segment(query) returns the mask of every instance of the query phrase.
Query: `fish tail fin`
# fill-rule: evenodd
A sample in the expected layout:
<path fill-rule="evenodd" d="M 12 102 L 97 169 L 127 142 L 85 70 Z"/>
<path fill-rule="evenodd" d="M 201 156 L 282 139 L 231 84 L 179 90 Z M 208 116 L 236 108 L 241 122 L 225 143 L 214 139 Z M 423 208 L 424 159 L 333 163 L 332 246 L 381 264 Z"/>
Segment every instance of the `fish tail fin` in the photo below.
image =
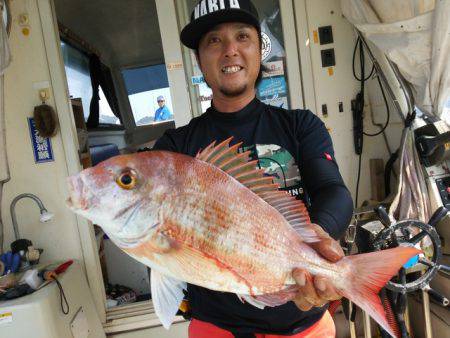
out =
<path fill-rule="evenodd" d="M 344 277 L 347 282 L 345 287 L 342 291 L 343 295 L 361 308 L 367 313 L 393 337 L 397 337 L 395 330 L 388 321 L 381 301 L 378 295 L 380 290 L 399 270 L 410 258 L 422 252 L 414 247 L 397 247 L 397 248 L 346 257 L 337 264 L 347 265 L 347 272 Z"/>

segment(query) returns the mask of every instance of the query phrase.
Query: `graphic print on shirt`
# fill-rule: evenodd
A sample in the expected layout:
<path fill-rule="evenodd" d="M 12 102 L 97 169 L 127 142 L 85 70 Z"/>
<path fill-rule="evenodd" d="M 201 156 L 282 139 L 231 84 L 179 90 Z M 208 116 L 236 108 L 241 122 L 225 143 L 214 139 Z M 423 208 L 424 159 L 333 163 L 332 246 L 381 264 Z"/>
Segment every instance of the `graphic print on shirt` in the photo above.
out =
<path fill-rule="evenodd" d="M 243 148 L 243 151 L 250 150 L 252 159 L 257 159 L 259 160 L 258 164 L 259 168 L 263 168 L 265 171 L 265 175 L 273 177 L 275 183 L 280 184 L 280 190 L 288 191 L 291 195 L 303 200 L 304 195 L 299 169 L 293 157 L 289 152 L 289 151 L 278 145 L 272 144 L 257 144 L 252 146 Z"/>

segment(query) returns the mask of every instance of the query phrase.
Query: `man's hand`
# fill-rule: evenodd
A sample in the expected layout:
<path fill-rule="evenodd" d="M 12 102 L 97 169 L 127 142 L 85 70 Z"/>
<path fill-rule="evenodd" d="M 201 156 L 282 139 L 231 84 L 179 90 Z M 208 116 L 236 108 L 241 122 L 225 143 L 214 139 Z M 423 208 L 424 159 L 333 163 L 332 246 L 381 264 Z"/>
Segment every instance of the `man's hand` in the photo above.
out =
<path fill-rule="evenodd" d="M 301 269 L 294 269 L 293 276 L 299 286 L 299 290 L 294 300 L 293 300 L 299 309 L 303 311 L 307 311 L 314 307 L 319 307 L 324 305 L 330 301 L 340 299 L 341 296 L 328 279 L 320 276 L 312 277 L 308 271 Z M 330 237 L 319 225 L 313 224 L 314 229 L 320 240 L 319 242 L 311 243 L 310 246 L 315 249 L 318 253 L 326 259 L 332 262 L 336 262 L 344 257 L 344 253 L 339 243 Z"/>

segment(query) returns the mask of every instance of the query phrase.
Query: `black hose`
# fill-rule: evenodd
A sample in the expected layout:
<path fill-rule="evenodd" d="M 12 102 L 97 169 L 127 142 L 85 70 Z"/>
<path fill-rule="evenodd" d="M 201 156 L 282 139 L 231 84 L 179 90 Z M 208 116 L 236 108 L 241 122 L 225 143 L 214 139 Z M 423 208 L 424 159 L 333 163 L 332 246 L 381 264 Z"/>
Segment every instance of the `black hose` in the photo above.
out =
<path fill-rule="evenodd" d="M 385 197 L 387 197 L 391 192 L 390 187 L 391 175 L 392 169 L 393 171 L 393 166 L 395 162 L 398 158 L 398 154 L 399 150 L 397 150 L 393 153 L 392 153 L 385 166 L 384 176 L 385 190 Z"/>

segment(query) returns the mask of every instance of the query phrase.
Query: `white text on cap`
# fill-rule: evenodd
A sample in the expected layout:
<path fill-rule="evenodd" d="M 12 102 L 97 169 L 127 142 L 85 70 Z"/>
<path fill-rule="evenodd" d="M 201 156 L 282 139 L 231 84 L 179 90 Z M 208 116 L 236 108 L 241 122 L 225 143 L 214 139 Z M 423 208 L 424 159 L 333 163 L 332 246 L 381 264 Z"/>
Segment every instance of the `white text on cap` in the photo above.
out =
<path fill-rule="evenodd" d="M 225 9 L 225 0 L 203 0 L 198 4 L 197 4 L 194 10 L 194 19 L 198 19 L 201 16 L 203 16 L 213 12 Z M 229 2 L 229 8 L 240 8 L 239 1 L 237 0 L 228 0 Z"/>

